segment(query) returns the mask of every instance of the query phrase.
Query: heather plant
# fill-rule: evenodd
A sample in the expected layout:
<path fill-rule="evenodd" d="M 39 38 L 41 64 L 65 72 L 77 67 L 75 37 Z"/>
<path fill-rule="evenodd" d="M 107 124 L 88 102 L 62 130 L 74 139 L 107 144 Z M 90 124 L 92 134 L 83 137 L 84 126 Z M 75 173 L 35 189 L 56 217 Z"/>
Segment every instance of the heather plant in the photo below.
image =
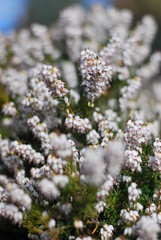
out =
<path fill-rule="evenodd" d="M 8 37 L 0 35 L 0 85 L 2 94 L 0 98 L 1 104 L 0 133 L 0 218 L 13 224 L 13 228 L 26 229 L 29 239 L 38 240 L 63 239 L 75 240 L 110 239 L 145 239 L 154 240 L 160 238 L 161 224 L 161 146 L 160 133 L 161 99 L 160 95 L 161 85 L 159 78 L 161 59 L 161 52 L 152 52 L 152 43 L 158 28 L 153 16 L 146 15 L 136 26 L 132 28 L 132 14 L 129 10 L 105 9 L 98 5 L 93 6 L 87 13 L 79 6 L 75 5 L 62 11 L 57 22 L 49 28 L 36 24 L 31 25 L 30 29 L 22 29 Z"/>

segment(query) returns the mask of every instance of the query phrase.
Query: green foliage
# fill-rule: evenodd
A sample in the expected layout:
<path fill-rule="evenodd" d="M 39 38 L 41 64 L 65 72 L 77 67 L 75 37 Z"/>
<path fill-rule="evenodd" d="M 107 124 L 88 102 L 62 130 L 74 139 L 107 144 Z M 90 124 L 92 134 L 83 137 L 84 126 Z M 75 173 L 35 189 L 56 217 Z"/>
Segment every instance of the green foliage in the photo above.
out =
<path fill-rule="evenodd" d="M 60 205 L 54 204 L 44 207 L 36 205 L 33 205 L 31 210 L 26 216 L 23 225 L 30 233 L 36 233 L 40 234 L 47 229 L 49 219 L 53 218 L 57 218 L 57 228 L 52 232 L 51 230 L 51 236 L 55 237 L 52 239 L 68 239 L 69 235 L 80 236 L 80 235 L 91 234 L 93 235 L 94 239 L 100 239 L 100 228 L 105 224 L 110 224 L 114 226 L 115 230 L 113 237 L 113 239 L 123 233 L 125 226 L 121 221 L 119 222 L 120 217 L 120 213 L 122 209 L 128 209 L 129 205 L 128 198 L 128 184 L 122 181 L 119 182 L 105 199 L 106 205 L 104 212 L 99 215 L 95 212 L 96 197 L 96 193 L 98 189 L 95 187 L 84 184 L 80 184 L 80 177 L 75 172 L 75 176 L 71 175 L 74 167 L 70 161 L 69 162 L 66 169 L 66 173 L 69 178 L 69 184 L 65 188 L 61 190 L 61 195 L 59 201 Z M 158 189 L 160 184 L 160 180 L 159 173 L 154 173 L 147 163 L 148 158 L 152 153 L 152 149 L 151 145 L 143 145 L 141 157 L 142 157 L 142 173 L 136 172 L 132 173 L 130 169 L 124 168 L 121 173 L 122 177 L 124 175 L 131 176 L 132 180 L 136 182 L 138 187 L 141 189 L 142 193 L 139 201 L 144 207 L 143 213 L 146 207 L 151 205 L 152 201 L 153 195 L 156 189 Z M 72 210 L 68 216 L 63 216 L 61 211 L 60 204 L 69 204 L 69 202 L 72 206 Z M 81 231 L 74 227 L 74 222 L 81 219 L 85 225 Z M 49 215 L 43 215 L 43 211 L 48 210 Z M 131 226 L 131 222 L 130 224 L 126 226 Z"/>

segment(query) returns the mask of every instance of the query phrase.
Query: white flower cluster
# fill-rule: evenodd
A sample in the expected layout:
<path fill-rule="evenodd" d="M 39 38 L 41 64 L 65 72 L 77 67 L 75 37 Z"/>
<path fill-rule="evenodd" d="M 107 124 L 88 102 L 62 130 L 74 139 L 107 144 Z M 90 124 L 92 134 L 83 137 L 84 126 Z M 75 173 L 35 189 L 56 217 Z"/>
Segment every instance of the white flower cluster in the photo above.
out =
<path fill-rule="evenodd" d="M 20 206 L 25 209 L 29 210 L 31 207 L 31 199 L 28 194 L 25 194 L 23 190 L 19 188 L 16 184 L 8 183 L 6 187 L 7 191 L 8 191 L 7 194 L 8 198 L 11 202 Z"/>
<path fill-rule="evenodd" d="M 51 219 L 48 224 L 49 229 L 53 229 L 56 225 L 56 221 L 53 219 Z"/>
<path fill-rule="evenodd" d="M 141 166 L 142 160 L 140 155 L 138 151 L 134 150 L 126 150 L 125 155 L 125 163 L 128 168 L 131 169 L 132 172 L 136 171 L 140 172 L 142 171 Z"/>
<path fill-rule="evenodd" d="M 58 175 L 58 177 L 60 173 L 62 175 L 64 173 L 64 169 L 67 163 L 66 161 L 61 159 L 62 158 L 55 158 L 54 156 L 50 155 L 49 155 L 47 159 L 47 163 L 42 166 L 43 167 L 37 168 L 31 168 L 31 170 L 30 172 L 33 178 L 36 179 L 41 179 L 43 177 L 47 177 L 51 179 L 53 177 L 53 173 Z"/>
<path fill-rule="evenodd" d="M 47 199 L 52 200 L 58 197 L 59 195 L 59 191 L 54 183 L 54 182 L 51 181 L 46 178 L 42 179 L 39 183 L 39 187 L 40 191 Z"/>
<path fill-rule="evenodd" d="M 99 54 L 104 60 L 106 62 L 113 65 L 114 64 L 116 60 L 120 60 L 121 58 L 120 59 L 120 54 L 122 49 L 121 48 L 121 42 L 119 37 L 115 34 L 116 35 L 112 35 L 112 36 L 107 46 L 106 46 L 101 50 Z"/>
<path fill-rule="evenodd" d="M 2 78 L 1 80 L 4 85 L 6 88 L 7 93 L 12 97 L 20 96 L 24 96 L 24 95 L 27 91 L 27 73 L 24 71 L 20 72 L 15 69 L 11 68 L 10 68 L 6 70 L 2 76 Z"/>
<path fill-rule="evenodd" d="M 69 180 L 67 176 L 65 175 L 55 175 L 53 178 L 53 182 L 54 182 L 56 186 L 65 187 L 69 182 Z"/>
<path fill-rule="evenodd" d="M 101 228 L 100 232 L 101 236 L 101 240 L 105 240 L 111 238 L 114 230 L 114 227 L 112 225 L 108 225 L 106 224 L 102 227 L 104 228 Z"/>
<path fill-rule="evenodd" d="M 70 129 L 71 128 L 75 129 L 76 130 L 81 133 L 85 133 L 91 129 L 91 127 L 92 129 L 91 124 L 88 118 L 83 118 L 85 119 L 80 118 L 80 116 L 75 116 L 71 114 L 68 114 L 65 120 L 65 123 L 66 127 Z"/>
<path fill-rule="evenodd" d="M 57 135 L 55 132 L 51 132 L 49 137 L 50 137 L 51 144 L 53 148 L 56 152 L 57 155 L 61 158 L 65 158 L 71 156 L 72 152 L 71 145 L 70 141 L 68 140 L 66 135 L 64 134 Z"/>
<path fill-rule="evenodd" d="M 80 220 L 75 220 L 74 224 L 75 228 L 79 229 L 83 228 L 83 222 Z"/>
<path fill-rule="evenodd" d="M 15 116 L 17 112 L 17 110 L 16 110 L 14 102 L 9 102 L 9 103 L 4 105 L 3 107 L 3 111 L 4 115 Z"/>
<path fill-rule="evenodd" d="M 159 226 L 154 219 L 148 216 L 143 216 L 137 223 L 136 227 L 137 227 L 138 236 L 140 237 L 136 238 L 141 240 L 150 239 L 156 240 L 158 239 L 157 235 L 160 230 L 160 227 Z"/>
<path fill-rule="evenodd" d="M 112 76 L 112 68 L 105 63 L 103 59 L 99 57 L 96 53 L 88 49 L 81 52 L 80 65 L 80 69 L 83 80 L 82 85 L 85 86 L 85 89 L 84 89 L 87 95 L 88 100 L 92 102 L 101 95 L 103 91 L 105 91 L 107 87 L 109 87 Z"/>
<path fill-rule="evenodd" d="M 151 47 L 157 28 L 155 21 L 152 16 L 145 16 L 135 27 L 131 29 L 132 17 L 131 11 L 126 10 L 106 9 L 97 4 L 86 13 L 82 7 L 75 5 L 62 11 L 57 22 L 49 28 L 34 23 L 29 29 L 21 29 L 7 38 L 0 33 L 0 74 L 2 95 L 0 99 L 3 103 L 0 123 L 0 217 L 26 228 L 30 239 L 42 240 L 61 239 L 75 239 L 79 240 L 136 238 L 141 239 L 157 239 L 161 222 L 161 188 L 160 184 L 161 162 L 161 146 L 160 135 L 161 99 L 160 95 L 161 87 L 159 74 L 161 61 L 161 54 L 157 52 L 151 52 Z"/>
<path fill-rule="evenodd" d="M 147 207 L 145 211 L 148 213 L 152 213 L 151 214 L 155 212 L 156 212 L 156 206 L 153 202 L 148 208 Z"/>
<path fill-rule="evenodd" d="M 22 107 L 20 108 L 24 109 L 24 112 L 27 108 L 28 109 L 32 108 L 30 109 L 37 111 L 35 112 L 40 111 L 42 111 L 43 107 L 43 102 L 30 93 L 27 93 L 25 97 L 22 101 L 22 103 L 21 101 Z"/>
<path fill-rule="evenodd" d="M 133 182 L 132 182 L 130 186 L 128 188 L 128 198 L 130 202 L 132 201 L 133 202 L 137 201 L 141 194 L 141 189 L 137 188 L 137 184 Z"/>
<path fill-rule="evenodd" d="M 3 161 L 3 157 L 4 159 L 7 154 L 9 150 L 9 142 L 6 138 L 5 140 L 1 138 L 3 137 L 0 135 L 0 155 Z"/>
<path fill-rule="evenodd" d="M 147 143 L 150 138 L 150 134 L 148 130 L 148 126 L 142 121 L 137 120 L 135 121 L 129 120 L 126 125 L 125 134 L 124 133 L 125 139 L 125 140 L 129 149 L 131 149 L 141 151 L 141 144 L 143 143 Z"/>
<path fill-rule="evenodd" d="M 50 167 L 52 170 L 53 171 L 56 173 L 63 174 L 63 169 L 66 164 L 66 161 L 61 159 L 62 158 L 55 158 L 54 156 L 50 155 L 49 155 L 47 159 L 47 163 Z"/>
<path fill-rule="evenodd" d="M 111 141 L 110 140 L 109 145 L 105 154 L 105 161 L 107 162 L 108 168 L 108 173 L 114 178 L 116 178 L 119 174 L 123 165 L 124 165 L 124 145 L 122 141 L 120 140 L 114 140 L 116 141 Z"/>
<path fill-rule="evenodd" d="M 33 70 L 29 70 L 32 72 L 28 74 L 31 75 L 31 79 L 29 82 L 29 91 L 21 102 L 21 104 L 19 107 L 19 111 L 23 112 L 24 117 L 25 115 L 25 121 L 26 119 L 26 113 L 28 116 L 28 118 L 31 117 L 31 113 L 33 116 L 33 113 L 39 117 L 47 123 L 49 128 L 50 128 L 58 124 L 59 120 L 56 116 L 56 107 L 58 104 L 57 100 L 54 99 L 46 86 L 45 82 L 39 79 L 38 78 L 41 66 L 38 65 L 36 69 L 36 73 L 35 74 Z"/>
<path fill-rule="evenodd" d="M 126 223 L 133 222 L 137 222 L 135 221 L 139 218 L 139 214 L 138 211 L 134 210 L 131 210 L 129 211 L 125 209 L 122 209 L 120 215 L 123 219 L 123 221 L 128 222 Z"/>
<path fill-rule="evenodd" d="M 49 89 L 54 96 L 59 97 L 65 97 L 68 92 L 68 90 L 63 86 L 66 84 L 59 79 L 61 75 L 59 70 L 55 67 L 44 65 L 41 72 L 40 71 L 40 75 L 42 79 L 46 84 Z"/>
<path fill-rule="evenodd" d="M 18 141 L 15 141 L 11 143 L 10 147 L 14 154 L 17 154 L 20 158 L 21 156 L 23 160 L 27 161 L 32 162 L 37 165 L 41 163 L 42 165 L 44 162 L 44 156 L 40 154 L 41 153 L 35 151 L 31 146 L 31 145 L 27 144 L 29 145 L 18 143 Z"/>
<path fill-rule="evenodd" d="M 94 122 L 98 123 L 103 120 L 103 116 L 99 111 L 101 110 L 99 108 L 95 108 L 95 111 L 93 113 L 93 118 Z"/>
<path fill-rule="evenodd" d="M 152 167 L 153 171 L 157 171 L 161 172 L 161 142 L 159 138 L 156 138 L 154 144 L 153 143 L 154 147 L 154 150 L 153 148 L 154 154 L 156 156 L 150 156 L 148 162 L 148 164 Z"/>
<path fill-rule="evenodd" d="M 87 143 L 89 144 L 93 144 L 94 145 L 98 144 L 99 139 L 100 137 L 98 133 L 97 134 L 96 130 L 91 130 L 87 135 L 86 139 L 87 137 Z"/>
<path fill-rule="evenodd" d="M 80 159 L 79 158 L 78 148 L 77 150 L 76 145 L 74 141 L 70 139 L 67 141 L 69 141 L 71 145 L 71 149 L 74 163 L 75 165 L 77 161 L 78 163 Z"/>
<path fill-rule="evenodd" d="M 54 109 L 52 110 L 54 111 L 56 104 L 57 106 L 57 101 L 52 98 L 51 94 L 46 86 L 45 82 L 44 82 L 37 78 L 38 74 L 37 72 L 35 75 L 37 76 L 33 76 L 34 74 L 33 72 L 31 75 L 31 77 L 32 77 L 29 83 L 30 92 L 35 98 L 36 99 L 40 101 L 43 107 L 43 110 L 45 110 L 49 113 L 50 113 L 50 109 Z M 39 66 L 37 66 L 37 70 L 38 72 L 40 71 Z"/>
<path fill-rule="evenodd" d="M 127 82 L 128 85 L 123 87 L 123 89 L 122 87 L 120 91 L 121 97 L 119 99 L 120 105 L 120 109 L 121 107 L 122 112 L 125 112 L 127 108 L 131 107 L 132 109 L 133 107 L 134 101 L 131 100 L 135 100 L 136 96 L 137 97 L 139 89 L 141 88 L 141 83 L 140 79 L 136 77 L 137 78 L 132 79 L 128 79 Z"/>
<path fill-rule="evenodd" d="M 48 131 L 46 123 L 40 123 L 40 119 L 36 116 L 31 117 L 33 118 L 28 119 L 27 123 L 34 135 L 39 141 L 40 139 L 41 145 L 41 147 L 45 155 L 48 155 L 50 152 L 52 147 L 51 146 L 50 139 L 48 133 Z"/>
<path fill-rule="evenodd" d="M 100 199 L 104 199 L 108 196 L 109 196 L 110 191 L 113 189 L 114 183 L 114 179 L 111 175 L 107 175 L 107 176 L 104 183 L 102 185 L 100 189 L 97 193 L 97 200 L 100 201 Z"/>
<path fill-rule="evenodd" d="M 156 75 L 156 73 L 159 73 L 160 69 L 161 59 L 161 55 L 158 51 L 157 53 L 152 54 L 151 58 L 150 56 L 150 61 L 146 64 L 144 65 L 139 69 L 137 71 L 138 76 L 143 77 L 141 78 L 146 79 L 146 81 L 150 80 L 152 77 Z M 144 81 L 145 83 L 145 80 Z"/>
<path fill-rule="evenodd" d="M 96 210 L 99 214 L 104 211 L 104 207 L 106 207 L 106 203 L 104 201 L 100 201 L 96 204 L 96 208 L 95 206 Z"/>
<path fill-rule="evenodd" d="M 18 206 L 17 208 L 16 206 L 12 204 L 0 203 L 0 216 L 5 217 L 5 218 L 10 220 L 13 221 L 14 224 L 18 224 L 21 225 L 23 220 L 23 213 L 18 210 Z"/>
<path fill-rule="evenodd" d="M 109 136 L 107 137 L 111 136 L 112 138 L 113 134 L 112 133 L 108 133 L 110 132 L 109 125 L 109 121 L 105 119 L 105 121 L 103 118 L 103 120 L 99 122 L 98 127 L 98 129 L 102 137 L 106 137 Z"/>
<path fill-rule="evenodd" d="M 69 61 L 65 60 L 67 61 L 63 61 L 61 65 L 62 70 L 62 74 L 69 87 L 69 88 L 76 89 L 78 86 L 78 77 L 76 73 L 76 69 L 75 66 L 73 62 Z"/>
<path fill-rule="evenodd" d="M 105 175 L 105 169 L 106 167 L 103 160 L 104 153 L 102 149 L 92 149 L 86 148 L 85 151 L 84 156 L 85 154 L 85 158 L 81 166 L 81 179 L 89 184 L 94 185 L 99 185 L 103 182 Z"/>

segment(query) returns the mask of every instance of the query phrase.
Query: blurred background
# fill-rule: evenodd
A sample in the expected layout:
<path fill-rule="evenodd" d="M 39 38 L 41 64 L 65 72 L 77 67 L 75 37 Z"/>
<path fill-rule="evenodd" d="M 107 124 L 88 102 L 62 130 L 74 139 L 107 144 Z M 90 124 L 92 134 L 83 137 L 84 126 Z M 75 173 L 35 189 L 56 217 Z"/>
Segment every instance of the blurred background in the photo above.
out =
<path fill-rule="evenodd" d="M 113 6 L 120 8 L 126 8 L 131 9 L 134 13 L 134 23 L 140 19 L 143 15 L 148 14 L 152 14 L 156 19 L 159 25 L 159 29 L 157 38 L 154 47 L 157 49 L 161 49 L 161 0 L 138 0 L 140 1 L 132 0 L 0 0 L 0 31 L 5 32 L 3 33 L 8 34 L 13 30 L 22 27 L 27 26 L 34 22 L 43 24 L 48 25 L 52 24 L 58 17 L 61 10 L 69 5 L 77 3 L 82 5 L 86 8 L 88 8 L 94 3 L 99 3 L 106 7 Z"/>

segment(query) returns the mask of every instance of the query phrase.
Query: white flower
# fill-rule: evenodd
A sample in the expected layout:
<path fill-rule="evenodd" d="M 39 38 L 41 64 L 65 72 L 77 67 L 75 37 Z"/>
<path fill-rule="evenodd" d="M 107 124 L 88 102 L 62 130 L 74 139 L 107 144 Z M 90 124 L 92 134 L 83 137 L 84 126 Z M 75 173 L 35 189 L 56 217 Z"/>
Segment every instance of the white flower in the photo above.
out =
<path fill-rule="evenodd" d="M 131 169 L 132 172 L 136 171 L 140 172 L 142 171 L 141 164 L 142 162 L 141 157 L 138 151 L 134 150 L 126 150 L 125 155 L 125 163 L 127 167 Z"/>
<path fill-rule="evenodd" d="M 55 228 L 56 224 L 56 221 L 53 219 L 51 219 L 48 223 L 49 230 L 50 229 Z"/>
<path fill-rule="evenodd" d="M 141 239 L 145 240 L 150 239 L 156 240 L 158 239 L 157 234 L 160 230 L 160 227 L 159 226 L 154 219 L 148 216 L 142 216 L 140 220 L 138 221 L 136 226 L 138 235 L 140 237 L 137 239 Z"/>
<path fill-rule="evenodd" d="M 140 197 L 141 193 L 141 189 L 137 188 L 137 184 L 133 182 L 132 182 L 130 186 L 128 188 L 128 198 L 130 202 L 133 201 L 134 202 Z"/>
<path fill-rule="evenodd" d="M 85 89 L 84 89 L 87 95 L 88 100 L 92 101 L 92 102 L 102 94 L 102 92 L 106 90 L 106 89 L 110 84 L 111 79 L 112 75 L 112 68 L 108 65 L 105 62 L 105 61 L 94 52 L 88 49 L 81 51 L 80 67 L 81 73 L 83 80 L 82 85 L 85 86 Z"/>
<path fill-rule="evenodd" d="M 54 183 L 51 181 L 45 178 L 43 179 L 39 182 L 39 188 L 41 193 L 50 200 L 52 200 L 58 197 L 59 196 L 59 192 Z"/>
<path fill-rule="evenodd" d="M 40 73 L 40 76 L 43 81 L 44 81 L 51 92 L 52 94 L 58 97 L 65 97 L 68 92 L 68 90 L 64 87 L 65 83 L 60 80 L 59 79 L 61 75 L 59 70 L 55 67 L 45 65 L 44 64 Z"/>
<path fill-rule="evenodd" d="M 56 175 L 52 178 L 54 179 L 52 179 L 56 186 L 60 186 L 60 187 L 64 188 L 69 182 L 68 176 L 62 175 Z"/>
<path fill-rule="evenodd" d="M 94 130 L 91 130 L 87 135 L 86 137 L 88 145 L 89 144 L 98 144 L 98 141 L 100 137 L 98 133 Z"/>
<path fill-rule="evenodd" d="M 99 149 L 92 149 L 86 148 L 84 153 L 85 159 L 82 164 L 81 167 L 81 174 L 85 176 L 85 180 L 88 184 L 95 185 L 100 185 L 102 182 L 105 176 L 105 170 L 106 166 L 105 166 L 103 158 L 104 152 L 103 150 L 98 148 Z"/>
<path fill-rule="evenodd" d="M 132 228 L 130 226 L 129 228 L 125 228 L 124 232 L 124 236 L 125 235 L 131 236 L 132 232 Z"/>
<path fill-rule="evenodd" d="M 124 145 L 122 140 L 117 140 L 115 141 L 110 141 L 109 146 L 108 144 L 107 150 L 105 154 L 105 161 L 107 162 L 108 170 L 109 174 L 115 178 L 116 177 L 117 177 L 120 172 L 124 162 Z"/>
<path fill-rule="evenodd" d="M 75 220 L 74 223 L 75 228 L 79 229 L 83 228 L 83 222 L 80 220 Z"/>
<path fill-rule="evenodd" d="M 102 227 L 104 228 L 101 228 L 100 232 L 101 236 L 101 240 L 105 240 L 112 237 L 113 231 L 114 231 L 114 227 L 112 225 L 108 225 L 106 224 Z"/>

